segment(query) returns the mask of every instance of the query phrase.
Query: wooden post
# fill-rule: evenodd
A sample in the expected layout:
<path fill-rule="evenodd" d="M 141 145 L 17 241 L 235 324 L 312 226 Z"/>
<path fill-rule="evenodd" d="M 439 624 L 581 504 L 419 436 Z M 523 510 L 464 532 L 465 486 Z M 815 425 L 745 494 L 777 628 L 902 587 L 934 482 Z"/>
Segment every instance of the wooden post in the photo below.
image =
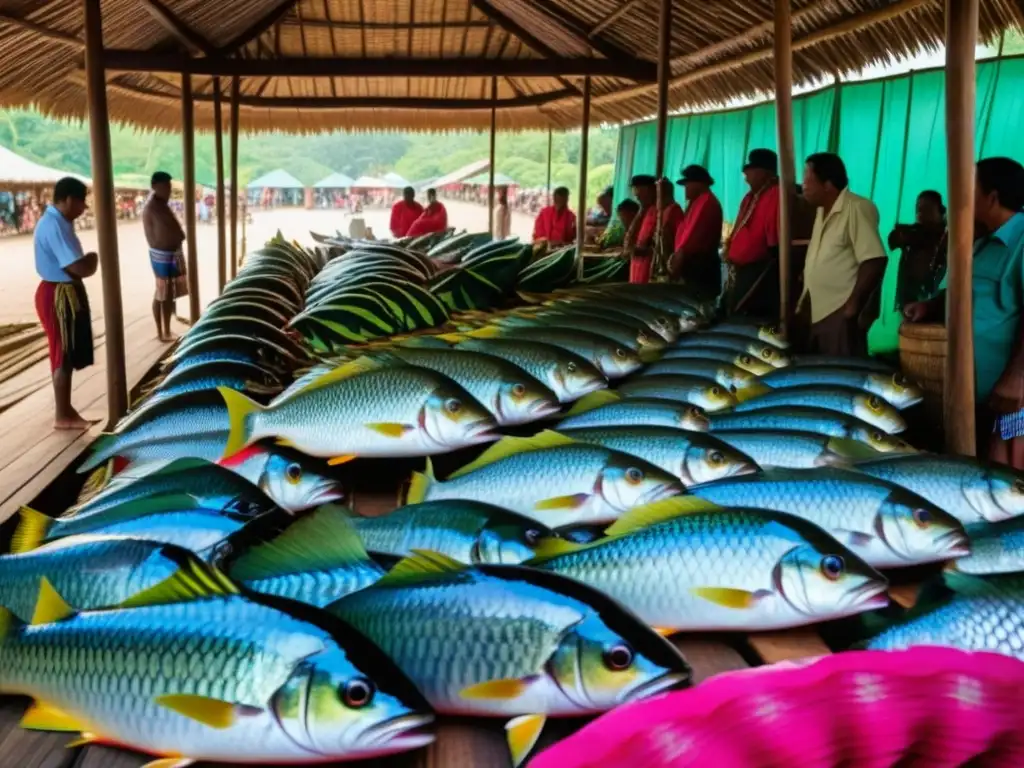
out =
<path fill-rule="evenodd" d="M 102 282 L 105 337 L 108 417 L 107 428 L 112 428 L 127 410 L 128 402 L 125 362 L 125 345 L 112 162 L 106 89 L 100 0 L 84 0 L 85 32 L 85 64 L 92 164 L 92 194 L 98 240 Z"/>
<path fill-rule="evenodd" d="M 790 0 L 775 0 L 774 46 L 775 76 L 780 195 L 779 200 L 779 254 L 780 300 L 780 322 L 783 333 L 788 334 L 791 329 L 791 318 L 792 310 L 790 293 L 791 281 L 791 224 L 796 182 L 792 96 L 793 67 L 790 10 Z"/>
<path fill-rule="evenodd" d="M 183 161 L 184 209 L 187 249 L 187 267 L 189 290 L 190 321 L 194 324 L 199 320 L 200 310 L 197 246 L 196 215 L 195 165 L 194 152 L 194 107 L 192 98 L 191 75 L 184 72 L 181 76 Z"/>
<path fill-rule="evenodd" d="M 662 242 L 663 217 L 660 212 L 664 209 L 662 185 L 660 181 L 665 175 L 666 150 L 668 123 L 668 86 L 671 75 L 670 62 L 671 36 L 671 18 L 672 0 L 661 0 L 659 19 L 658 77 L 658 92 L 655 176 L 659 181 L 656 187 L 656 205 L 658 214 L 656 222 L 655 241 L 656 245 L 653 269 L 654 274 L 659 275 L 667 273 L 666 254 L 671 253 L 673 244 L 669 244 L 667 251 Z"/>
<path fill-rule="evenodd" d="M 586 219 L 587 180 L 591 99 L 591 76 L 585 76 L 583 87 L 581 142 L 579 160 L 580 164 L 579 175 L 577 213 L 577 240 L 576 244 L 577 254 L 577 279 L 582 278 L 584 265 L 583 250 L 585 235 Z"/>
<path fill-rule="evenodd" d="M 946 57 L 946 109 L 948 217 L 948 256 L 946 300 L 947 350 L 945 365 L 944 418 L 947 449 L 955 453 L 975 456 L 975 391 L 972 304 L 972 272 L 975 166 L 974 150 L 975 126 L 975 51 L 979 22 L 979 0 L 945 0 Z"/>
<path fill-rule="evenodd" d="M 227 276 L 226 224 L 225 209 L 225 189 L 221 94 L 219 77 L 213 77 L 214 99 L 215 149 L 216 183 L 216 212 L 218 236 L 218 295 L 223 293 Z"/>
<path fill-rule="evenodd" d="M 493 105 L 491 111 L 489 164 L 489 189 L 488 198 L 489 220 L 489 231 L 493 239 L 495 228 L 495 165 L 496 143 L 496 123 L 497 77 L 492 78 L 491 95 Z"/>
<path fill-rule="evenodd" d="M 240 93 L 240 78 L 236 75 L 232 80 L 230 112 L 230 187 L 231 191 L 230 208 L 230 268 L 229 274 L 232 279 L 237 275 L 238 261 L 238 198 L 239 192 L 238 169 L 239 111 Z"/>
<path fill-rule="evenodd" d="M 546 205 L 550 205 L 552 201 L 551 191 L 552 177 L 552 161 L 553 139 L 553 133 L 551 128 L 549 128 L 548 135 L 547 160 L 546 187 Z"/>

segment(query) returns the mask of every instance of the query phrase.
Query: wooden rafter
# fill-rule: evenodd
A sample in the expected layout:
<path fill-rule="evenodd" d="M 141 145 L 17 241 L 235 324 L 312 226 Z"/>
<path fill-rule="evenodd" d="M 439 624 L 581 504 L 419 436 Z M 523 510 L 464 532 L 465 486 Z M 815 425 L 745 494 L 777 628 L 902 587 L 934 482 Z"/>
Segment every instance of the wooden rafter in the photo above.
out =
<path fill-rule="evenodd" d="M 279 22 L 296 6 L 299 0 L 284 0 L 270 11 L 236 36 L 233 40 L 218 49 L 218 53 L 223 54 L 232 53 L 260 36 Z"/>
<path fill-rule="evenodd" d="M 205 55 L 213 55 L 216 51 L 216 47 L 179 18 L 159 0 L 139 0 L 148 13 L 169 33 L 186 48 Z"/>
<path fill-rule="evenodd" d="M 471 5 L 507 32 L 516 36 L 526 45 L 542 56 L 549 58 L 558 58 L 559 54 L 549 46 L 537 38 L 526 29 L 497 9 L 486 0 L 471 0 Z"/>
<path fill-rule="evenodd" d="M 0 23 L 18 27 L 25 30 L 30 31 L 52 41 L 84 49 L 84 41 L 75 35 L 60 31 L 15 15 L 8 11 L 0 14 Z"/>
<path fill-rule="evenodd" d="M 608 58 L 634 60 L 638 58 L 634 53 L 627 51 L 615 44 L 599 38 L 578 19 L 565 12 L 562 8 L 549 0 L 530 0 L 532 5 L 557 22 L 559 26 L 574 36 L 583 43 Z"/>
<path fill-rule="evenodd" d="M 375 31 L 402 31 L 410 29 L 427 31 L 449 29 L 462 29 L 485 28 L 491 23 L 486 20 L 476 20 L 469 18 L 465 21 L 402 21 L 388 22 L 368 21 L 361 23 L 357 21 L 332 21 L 329 17 L 314 19 L 305 18 L 304 23 L 307 28 L 328 28 L 354 30 L 365 29 Z M 280 23 L 287 27 L 295 26 L 293 21 L 286 19 Z"/>
<path fill-rule="evenodd" d="M 593 37 L 599 35 L 602 31 L 616 22 L 620 18 L 646 0 L 624 0 L 623 4 L 617 9 L 606 16 L 589 30 L 589 36 Z"/>

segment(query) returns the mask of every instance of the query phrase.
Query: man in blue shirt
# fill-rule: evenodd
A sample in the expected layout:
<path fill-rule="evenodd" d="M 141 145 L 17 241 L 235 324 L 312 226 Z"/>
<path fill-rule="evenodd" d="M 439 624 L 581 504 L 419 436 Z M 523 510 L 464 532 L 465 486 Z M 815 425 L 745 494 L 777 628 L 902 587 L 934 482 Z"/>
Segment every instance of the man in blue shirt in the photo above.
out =
<path fill-rule="evenodd" d="M 86 429 L 91 425 L 71 405 L 72 373 L 93 363 L 93 343 L 88 298 L 82 280 L 96 273 L 98 262 L 97 253 L 85 254 L 72 224 L 86 209 L 86 185 L 78 179 L 66 176 L 55 184 L 52 204 L 47 207 L 34 231 L 34 245 L 36 269 L 41 281 L 35 295 L 36 310 L 48 339 L 55 403 L 55 429 Z"/>

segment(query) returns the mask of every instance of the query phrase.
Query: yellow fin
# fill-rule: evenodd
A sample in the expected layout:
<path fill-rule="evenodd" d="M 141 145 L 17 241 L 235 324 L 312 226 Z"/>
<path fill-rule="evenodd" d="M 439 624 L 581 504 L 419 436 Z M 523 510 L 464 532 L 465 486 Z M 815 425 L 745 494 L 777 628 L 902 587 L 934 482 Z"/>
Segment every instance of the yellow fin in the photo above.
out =
<path fill-rule="evenodd" d="M 769 392 L 772 389 L 758 382 L 756 382 L 743 388 L 736 390 L 734 394 L 737 401 L 741 403 L 753 399 Z"/>
<path fill-rule="evenodd" d="M 662 500 L 630 509 L 604 531 L 607 536 L 624 534 L 683 515 L 717 511 L 723 508 L 699 497 L 688 495 L 683 495 Z"/>
<path fill-rule="evenodd" d="M 641 362 L 648 364 L 658 361 L 662 356 L 663 352 L 662 348 L 653 347 L 644 347 L 637 353 Z"/>
<path fill-rule="evenodd" d="M 79 737 L 70 741 L 64 745 L 66 749 L 71 749 L 96 743 L 100 739 L 97 735 L 92 733 L 82 732 Z"/>
<path fill-rule="evenodd" d="M 78 719 L 55 706 L 43 701 L 35 701 L 30 706 L 19 723 L 21 727 L 28 730 L 36 730 L 70 732 L 80 732 L 84 727 Z"/>
<path fill-rule="evenodd" d="M 194 759 L 181 757 L 163 757 L 145 764 L 142 768 L 187 768 L 195 763 Z"/>
<path fill-rule="evenodd" d="M 534 714 L 536 715 L 524 715 L 510 720 L 506 725 L 506 734 L 513 768 L 518 768 L 536 744 L 543 729 L 546 719 L 544 715 Z"/>
<path fill-rule="evenodd" d="M 369 423 L 365 424 L 366 427 L 385 436 L 395 438 L 399 438 L 411 429 L 408 425 L 400 423 L 388 422 L 381 422 L 379 423 Z"/>
<path fill-rule="evenodd" d="M 250 416 L 262 410 L 262 406 L 248 398 L 243 394 L 227 387 L 219 387 L 217 388 L 224 400 L 228 412 L 229 432 L 224 451 L 225 458 L 233 455 L 247 446 L 251 441 Z"/>
<path fill-rule="evenodd" d="M 425 472 L 413 472 L 405 500 L 405 505 L 417 504 L 425 501 L 430 487 L 434 483 L 435 478 L 431 461 L 429 457 L 426 460 Z"/>
<path fill-rule="evenodd" d="M 368 357 L 360 357 L 343 364 L 329 371 L 314 379 L 300 389 L 295 391 L 292 396 L 313 391 L 381 367 L 380 363 Z"/>
<path fill-rule="evenodd" d="M 876 459 L 885 454 L 876 450 L 869 445 L 858 440 L 834 437 L 827 441 L 827 449 L 836 456 L 853 461 L 868 460 Z"/>
<path fill-rule="evenodd" d="M 296 449 L 297 447 L 292 439 L 281 437 L 277 437 L 279 438 L 275 438 L 275 444 L 282 447 Z"/>
<path fill-rule="evenodd" d="M 547 559 L 560 555 L 578 551 L 586 546 L 579 544 L 560 538 L 550 536 L 542 539 L 538 544 L 534 550 L 534 557 L 531 563 L 536 560 Z"/>
<path fill-rule="evenodd" d="M 501 679 L 491 680 L 469 686 L 458 693 L 463 699 L 489 700 L 511 700 L 516 698 L 526 691 L 530 685 L 530 681 L 517 678 L 511 679 Z"/>
<path fill-rule="evenodd" d="M 447 333 L 437 334 L 436 337 L 448 343 L 456 344 L 469 338 L 465 333 Z"/>
<path fill-rule="evenodd" d="M 43 624 L 59 621 L 73 614 L 74 610 L 68 605 L 52 585 L 48 578 L 44 576 L 40 580 L 40 587 L 34 612 L 30 624 L 34 625 Z"/>
<path fill-rule="evenodd" d="M 351 462 L 358 457 L 354 454 L 345 455 L 334 457 L 328 460 L 328 465 L 332 466 L 336 466 Z"/>
<path fill-rule="evenodd" d="M 18 554 L 30 551 L 38 548 L 45 538 L 47 532 L 53 523 L 53 518 L 24 505 L 20 510 L 20 521 L 13 535 L 11 546 L 11 554 Z"/>
<path fill-rule="evenodd" d="M 587 394 L 575 401 L 575 402 L 565 416 L 572 416 L 587 412 L 608 404 L 620 401 L 623 397 L 616 392 L 608 389 L 602 389 Z"/>
<path fill-rule="evenodd" d="M 229 727 L 235 722 L 237 715 L 237 709 L 235 704 L 221 700 L 201 696 L 184 694 L 159 696 L 154 700 L 156 704 L 176 712 L 191 719 L 216 729 L 225 729 Z"/>
<path fill-rule="evenodd" d="M 719 587 L 698 587 L 690 590 L 692 594 L 721 606 L 733 609 L 748 609 L 754 606 L 761 596 L 755 593 L 739 589 Z"/>
<path fill-rule="evenodd" d="M 539 511 L 546 510 L 576 509 L 584 505 L 590 498 L 592 494 L 582 493 L 566 495 L 541 500 L 534 504 L 534 509 Z"/>
<path fill-rule="evenodd" d="M 239 590 L 223 573 L 197 560 L 191 560 L 171 576 L 154 586 L 134 595 L 122 603 L 118 607 L 126 608 L 182 602 L 212 597 L 238 594 Z"/>
<path fill-rule="evenodd" d="M 653 627 L 652 630 L 662 637 L 668 637 L 676 633 L 678 630 L 674 628 L 664 627 Z"/>
<path fill-rule="evenodd" d="M 513 455 L 553 447 L 577 444 L 576 440 L 552 430 L 544 430 L 531 437 L 505 437 L 492 445 L 473 461 L 449 475 L 448 480 L 460 477 L 503 458 Z"/>
<path fill-rule="evenodd" d="M 472 338 L 484 339 L 495 338 L 501 336 L 502 331 L 500 327 L 492 325 L 488 325 L 468 332 L 465 335 Z"/>
<path fill-rule="evenodd" d="M 467 565 L 445 555 L 433 551 L 413 549 L 413 554 L 400 560 L 386 575 L 373 586 L 387 586 L 404 585 L 441 574 L 455 573 L 468 569 Z"/>

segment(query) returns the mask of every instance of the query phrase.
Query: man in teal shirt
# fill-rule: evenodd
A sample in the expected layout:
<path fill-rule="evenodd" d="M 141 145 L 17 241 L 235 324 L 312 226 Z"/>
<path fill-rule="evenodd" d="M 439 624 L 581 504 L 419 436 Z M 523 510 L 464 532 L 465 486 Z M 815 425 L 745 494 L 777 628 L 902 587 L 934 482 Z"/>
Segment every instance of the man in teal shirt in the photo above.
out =
<path fill-rule="evenodd" d="M 997 447 L 996 443 L 1012 443 L 1024 435 L 1024 339 L 1021 335 L 1021 321 L 1024 314 L 1024 167 L 1012 159 L 996 157 L 978 161 L 976 172 L 975 197 L 976 242 L 974 248 L 972 284 L 976 398 L 979 409 L 979 437 L 987 438 L 978 445 L 978 453 L 1024 469 L 1024 440 L 1016 451 L 1010 444 Z M 941 316 L 945 306 L 944 289 L 933 300 L 908 305 L 905 311 L 907 319 L 914 322 Z M 994 420 L 999 432 L 992 445 L 996 455 L 986 449 Z"/>

